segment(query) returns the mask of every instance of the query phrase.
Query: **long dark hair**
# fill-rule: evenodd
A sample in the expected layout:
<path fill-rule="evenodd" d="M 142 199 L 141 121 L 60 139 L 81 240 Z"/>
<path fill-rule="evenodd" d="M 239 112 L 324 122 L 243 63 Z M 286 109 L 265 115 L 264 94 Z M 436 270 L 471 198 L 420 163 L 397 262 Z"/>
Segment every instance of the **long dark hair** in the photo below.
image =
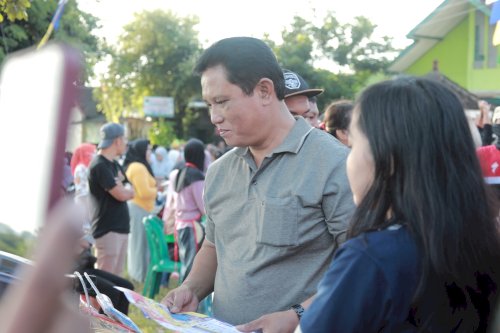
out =
<path fill-rule="evenodd" d="M 150 174 L 154 177 L 152 169 L 149 163 L 146 158 L 147 149 L 150 143 L 148 139 L 137 139 L 128 143 L 128 149 L 126 154 L 123 165 L 125 170 L 127 170 L 129 166 L 132 162 L 138 162 L 144 164 Z"/>
<path fill-rule="evenodd" d="M 445 285 L 454 284 L 466 295 L 467 286 L 477 286 L 478 274 L 487 274 L 498 284 L 497 270 L 500 263 L 500 246 L 498 230 L 495 216 L 498 212 L 497 207 L 491 202 L 482 178 L 479 164 L 464 110 L 457 97 L 442 84 L 427 79 L 406 77 L 373 85 L 364 91 L 356 103 L 355 112 L 359 128 L 368 138 L 375 166 L 374 180 L 355 212 L 348 236 L 353 237 L 365 232 L 384 228 L 395 221 L 406 224 L 415 237 L 422 250 L 422 277 L 414 299 L 419 297 L 430 277 L 436 278 Z M 386 219 L 389 212 L 394 219 Z"/>

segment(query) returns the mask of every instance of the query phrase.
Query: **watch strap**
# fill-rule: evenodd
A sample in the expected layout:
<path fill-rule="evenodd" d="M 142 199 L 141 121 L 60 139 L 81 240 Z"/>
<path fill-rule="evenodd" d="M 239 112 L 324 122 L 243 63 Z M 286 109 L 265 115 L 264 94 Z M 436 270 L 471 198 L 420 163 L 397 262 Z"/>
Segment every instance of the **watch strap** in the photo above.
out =
<path fill-rule="evenodd" d="M 295 312 L 298 317 L 299 320 L 299 322 L 304 312 L 304 308 L 299 304 L 294 304 L 296 305 L 291 306 L 291 309 Z"/>

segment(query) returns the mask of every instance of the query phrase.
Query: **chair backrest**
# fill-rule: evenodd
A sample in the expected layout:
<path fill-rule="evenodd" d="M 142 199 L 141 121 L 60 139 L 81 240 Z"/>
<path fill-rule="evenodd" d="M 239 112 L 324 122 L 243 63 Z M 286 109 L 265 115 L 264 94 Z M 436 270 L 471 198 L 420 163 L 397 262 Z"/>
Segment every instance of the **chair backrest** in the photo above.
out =
<path fill-rule="evenodd" d="M 163 233 L 163 229 L 161 226 L 161 220 L 157 216 L 151 215 L 144 218 L 143 222 L 145 227 L 148 244 L 150 251 L 151 261 L 152 265 L 157 263 L 162 259 L 166 260 L 170 260 L 169 254 Z"/>

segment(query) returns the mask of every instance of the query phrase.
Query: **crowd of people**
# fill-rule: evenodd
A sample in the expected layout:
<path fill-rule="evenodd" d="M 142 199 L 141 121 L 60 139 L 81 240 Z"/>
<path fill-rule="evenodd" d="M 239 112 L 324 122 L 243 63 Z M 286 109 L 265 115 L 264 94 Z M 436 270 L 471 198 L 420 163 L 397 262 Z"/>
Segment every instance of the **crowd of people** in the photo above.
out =
<path fill-rule="evenodd" d="M 196 139 L 190 139 L 180 152 L 152 146 L 146 138 L 128 142 L 124 126 L 112 122 L 102 126 L 99 146 L 84 145 L 72 155 L 80 161 L 71 164 L 77 190 L 76 198 L 92 207 L 89 217 L 91 234 L 95 240 L 96 268 L 121 277 L 127 261 L 128 278 L 138 282 L 144 281 L 149 255 L 142 218 L 157 213 L 158 193 L 165 192 L 163 217 L 165 233 L 174 233 L 182 268 L 180 286 L 168 292 L 162 301 L 172 312 L 196 311 L 203 298 L 213 295 L 213 316 L 236 326 L 241 332 L 484 332 L 494 329 L 500 282 L 500 240 L 498 228 L 499 205 L 496 188 L 500 183 L 500 108 L 490 117 L 491 105 L 481 101 L 477 124 L 472 129 L 458 97 L 441 83 L 422 78 L 400 77 L 375 84 L 365 89 L 355 101 L 345 100 L 332 101 L 321 116 L 316 103 L 324 89 L 311 88 L 299 73 L 281 68 L 271 48 L 258 38 L 236 37 L 219 40 L 203 52 L 195 67 L 212 122 L 230 150 L 222 152 Z M 199 243 L 196 224 L 205 216 L 204 240 Z M 480 132 L 480 145 L 472 138 Z"/>

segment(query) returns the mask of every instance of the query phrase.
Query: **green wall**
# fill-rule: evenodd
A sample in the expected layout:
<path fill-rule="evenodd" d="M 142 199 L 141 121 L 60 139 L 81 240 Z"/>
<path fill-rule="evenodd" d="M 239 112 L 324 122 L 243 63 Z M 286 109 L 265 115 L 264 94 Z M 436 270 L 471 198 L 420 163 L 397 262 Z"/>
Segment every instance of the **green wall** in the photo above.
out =
<path fill-rule="evenodd" d="M 492 39 L 489 36 L 489 29 L 494 29 L 494 26 L 489 25 L 489 19 L 487 16 L 484 23 L 484 39 L 483 52 L 485 56 L 482 68 L 474 68 L 473 58 L 474 56 L 474 24 L 471 24 L 469 28 L 469 33 L 471 37 L 470 42 L 471 46 L 469 50 L 469 57 L 471 64 L 467 67 L 468 71 L 468 81 L 466 87 L 469 90 L 475 93 L 488 92 L 500 92 L 500 46 L 497 46 L 497 64 L 496 68 L 488 68 L 488 49 Z M 472 11 L 469 15 L 469 19 L 473 21 L 474 14 Z"/>
<path fill-rule="evenodd" d="M 488 68 L 488 46 L 491 41 L 488 34 L 489 27 L 488 18 L 486 17 L 484 25 L 484 39 L 483 51 L 485 58 L 482 68 L 474 68 L 474 42 L 475 10 L 471 10 L 468 16 L 447 35 L 443 40 L 438 43 L 407 69 L 406 73 L 418 76 L 424 75 L 432 71 L 434 59 L 439 61 L 439 71 L 458 84 L 463 87 L 474 93 L 489 92 L 500 92 L 500 64 L 495 68 Z M 496 56 L 500 59 L 500 45 Z"/>
<path fill-rule="evenodd" d="M 496 69 L 491 68 L 479 69 L 471 70 L 469 77 L 469 82 L 468 89 L 473 92 L 489 92 L 493 91 L 500 92 L 500 64 L 499 67 L 495 68 Z"/>
<path fill-rule="evenodd" d="M 469 18 L 466 18 L 449 33 L 444 39 L 439 42 L 406 70 L 408 74 L 419 76 L 424 75 L 432 71 L 433 67 L 433 61 L 438 59 L 439 65 L 439 71 L 451 79 L 462 87 L 467 87 L 467 69 L 472 66 L 468 64 L 468 50 L 467 41 L 469 37 Z"/>

